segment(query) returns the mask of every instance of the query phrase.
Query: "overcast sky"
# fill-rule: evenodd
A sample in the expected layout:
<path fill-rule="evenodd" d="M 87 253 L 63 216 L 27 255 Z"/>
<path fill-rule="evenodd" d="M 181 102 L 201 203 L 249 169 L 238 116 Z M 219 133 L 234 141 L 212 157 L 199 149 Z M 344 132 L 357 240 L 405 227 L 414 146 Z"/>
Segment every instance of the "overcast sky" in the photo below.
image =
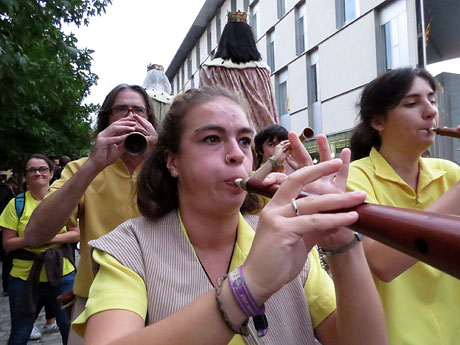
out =
<path fill-rule="evenodd" d="M 205 0 L 115 0 L 107 8 L 106 14 L 91 18 L 88 27 L 75 28 L 70 29 L 75 33 L 79 41 L 78 45 L 80 49 L 86 47 L 96 51 L 93 54 L 92 71 L 96 73 L 99 77 L 98 85 L 91 87 L 91 94 L 86 101 L 101 104 L 109 91 L 115 86 L 121 83 L 142 84 L 146 74 L 146 68 L 149 63 L 161 64 L 167 68 L 205 1 Z M 427 67 L 435 75 L 443 71 L 460 73 L 460 59 L 456 59 L 449 62 Z"/>
<path fill-rule="evenodd" d="M 99 76 L 98 85 L 91 87 L 91 94 L 86 101 L 101 104 L 107 94 L 112 88 L 121 83 L 137 84 L 142 85 L 147 72 L 146 68 L 149 63 L 162 64 L 166 69 L 171 61 L 200 10 L 205 0 L 114 0 L 106 9 L 106 14 L 91 18 L 89 26 L 78 28 L 73 27 L 65 30 L 74 32 L 78 40 L 77 47 L 82 48 L 86 47 L 95 51 L 93 54 L 92 71 Z"/>

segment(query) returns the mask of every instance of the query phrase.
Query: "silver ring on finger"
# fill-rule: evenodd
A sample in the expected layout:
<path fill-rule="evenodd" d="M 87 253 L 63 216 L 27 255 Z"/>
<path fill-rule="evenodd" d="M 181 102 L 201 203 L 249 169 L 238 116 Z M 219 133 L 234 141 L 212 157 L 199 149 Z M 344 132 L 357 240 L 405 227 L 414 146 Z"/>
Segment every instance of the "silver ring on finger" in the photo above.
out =
<path fill-rule="evenodd" d="M 291 203 L 292 205 L 296 216 L 300 216 L 300 213 L 296 203 L 296 201 L 293 197 L 291 200 Z"/>

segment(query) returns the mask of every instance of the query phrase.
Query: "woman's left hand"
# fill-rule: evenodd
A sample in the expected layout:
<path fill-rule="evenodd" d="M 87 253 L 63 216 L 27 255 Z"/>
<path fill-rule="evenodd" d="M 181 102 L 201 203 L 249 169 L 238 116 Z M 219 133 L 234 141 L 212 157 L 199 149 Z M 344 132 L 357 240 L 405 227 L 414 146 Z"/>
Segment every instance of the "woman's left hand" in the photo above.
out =
<path fill-rule="evenodd" d="M 289 140 L 283 140 L 276 146 L 273 154 L 272 157 L 278 167 L 281 167 L 284 163 L 286 159 L 290 154 L 291 151 L 290 142 Z"/>
<path fill-rule="evenodd" d="M 346 148 L 342 150 L 340 157 L 342 164 L 336 173 L 325 175 L 309 184 L 304 186 L 303 191 L 314 194 L 344 193 L 347 179 L 351 153 L 349 149 Z M 345 228 L 325 236 L 321 233 L 316 233 L 310 234 L 309 240 L 328 250 L 334 250 L 344 245 L 353 239 L 353 233 Z M 304 148 L 297 136 L 290 138 L 291 142 L 292 152 L 297 152 L 297 158 L 307 166 L 312 166 L 313 162 L 306 149 L 302 150 L 299 145 Z M 318 149 L 321 162 L 330 161 L 332 156 L 326 135 L 320 134 L 317 138 Z M 274 173 L 267 176 L 263 181 L 263 185 L 281 185 L 287 179 L 286 175 L 279 173 Z"/>
<path fill-rule="evenodd" d="M 297 213 L 291 200 L 296 197 L 303 188 L 305 184 L 309 184 L 323 176 L 337 172 L 342 165 L 339 159 L 301 169 L 287 177 L 271 200 L 261 212 L 258 229 L 249 255 L 244 266 L 245 276 L 248 272 L 249 278 L 255 286 L 256 292 L 260 297 L 257 302 L 262 302 L 296 276 L 302 268 L 309 252 L 314 245 L 325 237 L 330 237 L 336 241 L 342 237 L 333 235 L 343 227 L 354 223 L 358 218 L 357 212 L 328 213 L 335 209 L 345 209 L 363 202 L 366 195 L 362 192 L 325 194 L 300 199 L 296 199 Z"/>

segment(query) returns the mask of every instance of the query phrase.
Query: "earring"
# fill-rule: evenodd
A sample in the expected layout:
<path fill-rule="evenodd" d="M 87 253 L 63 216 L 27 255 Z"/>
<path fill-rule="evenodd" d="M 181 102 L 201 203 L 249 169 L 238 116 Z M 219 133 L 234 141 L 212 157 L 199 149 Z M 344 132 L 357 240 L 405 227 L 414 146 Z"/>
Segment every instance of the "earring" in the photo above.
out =
<path fill-rule="evenodd" d="M 177 177 L 178 175 L 178 174 L 175 168 L 172 168 L 170 172 L 171 176 L 173 177 Z"/>

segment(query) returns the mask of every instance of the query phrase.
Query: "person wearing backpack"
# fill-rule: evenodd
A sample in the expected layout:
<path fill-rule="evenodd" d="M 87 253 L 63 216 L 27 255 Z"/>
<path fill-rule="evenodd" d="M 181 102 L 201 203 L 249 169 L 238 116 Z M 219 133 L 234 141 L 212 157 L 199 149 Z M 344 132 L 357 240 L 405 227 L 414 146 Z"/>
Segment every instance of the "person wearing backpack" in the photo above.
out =
<path fill-rule="evenodd" d="M 11 269 L 11 259 L 8 254 L 8 252 L 4 250 L 3 245 L 2 237 L 0 235 L 0 258 L 2 262 L 2 279 L 3 295 L 6 296 L 8 289 L 9 273 Z M 11 186 L 6 183 L 6 175 L 1 174 L 0 179 L 0 214 L 8 203 L 15 195 Z"/>
<path fill-rule="evenodd" d="M 53 305 L 56 315 L 56 319 L 62 337 L 63 345 L 67 344 L 67 340 L 70 324 L 66 314 L 60 307 L 56 300 L 57 296 L 72 289 L 75 274 L 75 270 L 71 248 L 68 244 L 79 240 L 79 233 L 78 228 L 64 228 L 47 244 L 32 248 L 27 247 L 24 238 L 24 230 L 34 210 L 48 192 L 50 179 L 51 181 L 53 163 L 45 156 L 41 154 L 34 154 L 27 161 L 25 171 L 25 177 L 28 187 L 28 191 L 10 201 L 0 216 L 0 225 L 3 231 L 3 245 L 13 258 L 13 266 L 11 271 L 8 291 L 10 303 L 11 329 L 8 345 L 26 345 L 35 322 L 37 305 L 41 301 L 46 301 Z"/>

